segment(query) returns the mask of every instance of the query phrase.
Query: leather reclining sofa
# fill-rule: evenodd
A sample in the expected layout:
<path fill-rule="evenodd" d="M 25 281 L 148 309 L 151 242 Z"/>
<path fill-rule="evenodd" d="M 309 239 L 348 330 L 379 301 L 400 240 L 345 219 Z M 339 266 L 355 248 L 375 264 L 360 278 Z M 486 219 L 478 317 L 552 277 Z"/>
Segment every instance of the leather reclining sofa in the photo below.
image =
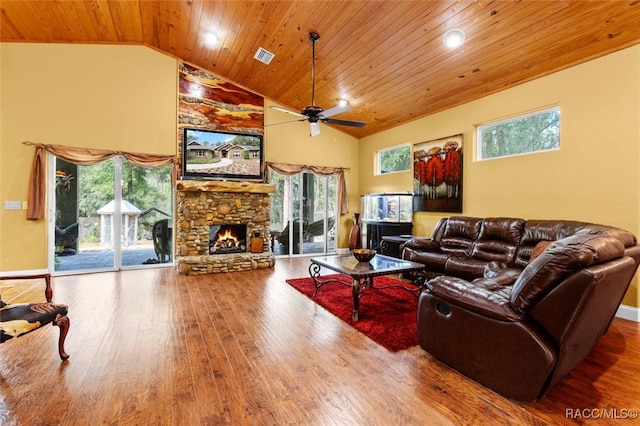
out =
<path fill-rule="evenodd" d="M 573 221 L 547 220 L 527 220 L 516 218 L 479 218 L 455 216 L 439 220 L 431 238 L 415 238 L 406 242 L 402 249 L 402 258 L 427 265 L 425 272 L 412 278 L 426 283 L 419 300 L 418 313 L 418 334 L 421 347 L 436 358 L 485 386 L 509 398 L 524 401 L 536 400 L 568 374 L 572 368 L 589 354 L 598 340 L 607 330 L 640 263 L 640 248 L 634 235 L 620 228 Z"/>

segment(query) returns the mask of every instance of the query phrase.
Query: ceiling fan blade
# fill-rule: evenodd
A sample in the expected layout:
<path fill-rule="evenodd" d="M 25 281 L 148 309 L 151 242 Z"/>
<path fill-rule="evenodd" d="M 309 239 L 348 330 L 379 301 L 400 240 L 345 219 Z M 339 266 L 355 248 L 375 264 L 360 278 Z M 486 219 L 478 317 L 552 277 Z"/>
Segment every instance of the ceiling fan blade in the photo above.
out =
<path fill-rule="evenodd" d="M 278 111 L 294 115 L 302 117 L 306 117 L 304 115 L 297 112 L 292 111 L 281 107 L 275 106 L 270 106 L 271 109 L 278 110 Z"/>
<path fill-rule="evenodd" d="M 316 136 L 320 134 L 320 130 L 319 123 L 317 122 L 310 122 L 310 136 Z"/>
<path fill-rule="evenodd" d="M 318 118 L 324 119 L 344 112 L 350 111 L 353 108 L 348 104 L 341 105 L 339 104 L 335 106 L 318 114 Z"/>
<path fill-rule="evenodd" d="M 366 123 L 362 122 L 352 121 L 343 120 L 328 118 L 323 118 L 322 121 L 328 124 L 333 124 L 349 126 L 354 127 L 358 127 L 360 128 L 365 127 Z"/>

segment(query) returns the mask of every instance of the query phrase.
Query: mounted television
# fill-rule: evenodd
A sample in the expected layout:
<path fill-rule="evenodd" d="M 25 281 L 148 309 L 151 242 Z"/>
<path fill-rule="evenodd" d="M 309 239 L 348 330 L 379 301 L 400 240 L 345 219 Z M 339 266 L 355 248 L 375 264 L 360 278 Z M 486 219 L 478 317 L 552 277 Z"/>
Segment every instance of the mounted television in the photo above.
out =
<path fill-rule="evenodd" d="M 223 180 L 262 181 L 264 177 L 264 165 L 263 136 L 259 135 L 190 128 L 183 128 L 182 159 L 182 178 L 200 180 Z"/>

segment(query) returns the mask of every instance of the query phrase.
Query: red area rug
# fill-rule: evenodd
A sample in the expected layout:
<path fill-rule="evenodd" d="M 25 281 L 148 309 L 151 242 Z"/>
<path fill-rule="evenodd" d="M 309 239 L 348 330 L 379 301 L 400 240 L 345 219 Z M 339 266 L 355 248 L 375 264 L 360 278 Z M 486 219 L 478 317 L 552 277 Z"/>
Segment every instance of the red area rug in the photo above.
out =
<path fill-rule="evenodd" d="M 351 318 L 353 305 L 351 287 L 334 282 L 326 283 L 319 289 L 316 297 L 312 296 L 314 289 L 313 279 L 309 278 L 286 279 L 287 283 L 310 298 L 333 314 L 390 351 L 395 352 L 414 346 L 418 344 L 417 330 L 417 294 L 398 288 L 389 288 L 385 289 L 367 288 L 361 293 L 359 307 L 359 320 L 354 322 Z M 374 286 L 402 285 L 411 289 L 411 284 L 384 276 L 374 278 Z M 344 282 L 351 282 L 350 278 L 344 275 L 334 274 L 319 277 L 323 280 L 331 278 L 337 278 Z"/>

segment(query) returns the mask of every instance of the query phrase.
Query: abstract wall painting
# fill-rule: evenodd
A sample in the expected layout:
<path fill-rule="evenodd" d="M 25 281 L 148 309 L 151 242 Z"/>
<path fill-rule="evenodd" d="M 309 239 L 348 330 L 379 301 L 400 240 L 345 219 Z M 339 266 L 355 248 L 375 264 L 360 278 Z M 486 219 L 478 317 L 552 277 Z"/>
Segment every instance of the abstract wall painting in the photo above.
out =
<path fill-rule="evenodd" d="M 462 154 L 462 145 L 463 135 L 459 134 L 445 138 L 414 144 L 413 149 L 414 192 L 413 211 L 420 211 L 449 212 L 462 213 L 462 173 L 463 169 Z"/>

